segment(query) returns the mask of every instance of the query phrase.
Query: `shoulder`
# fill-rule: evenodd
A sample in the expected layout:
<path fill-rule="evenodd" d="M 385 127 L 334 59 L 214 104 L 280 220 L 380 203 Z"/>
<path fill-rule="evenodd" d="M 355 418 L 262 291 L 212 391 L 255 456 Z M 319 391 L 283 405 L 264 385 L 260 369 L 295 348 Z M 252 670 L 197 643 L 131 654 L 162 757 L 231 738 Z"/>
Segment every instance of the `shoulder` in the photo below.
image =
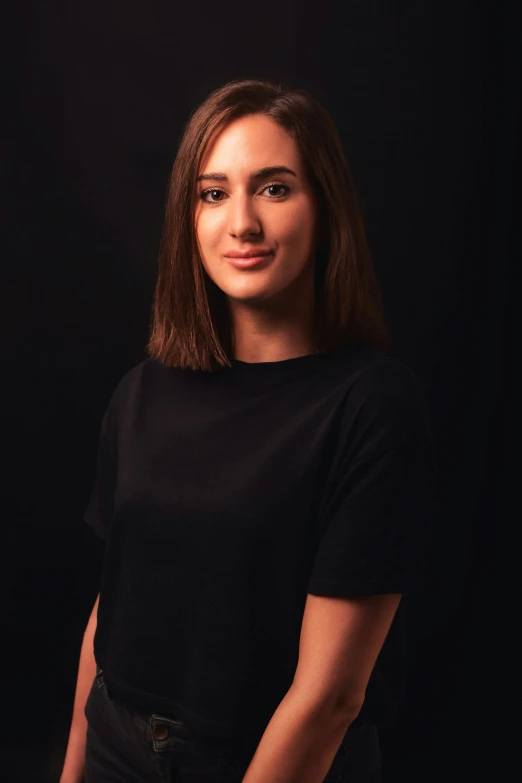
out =
<path fill-rule="evenodd" d="M 353 348 L 342 349 L 334 358 L 332 363 L 338 378 L 345 386 L 346 390 L 353 401 L 365 402 L 371 400 L 376 404 L 386 404 L 395 401 L 399 404 L 417 401 L 426 401 L 426 388 L 413 368 L 398 358 L 385 354 L 379 353 L 366 346 L 357 345 Z"/>
<path fill-rule="evenodd" d="M 381 354 L 366 349 L 351 358 L 346 358 L 346 373 L 344 379 L 344 411 L 343 420 L 351 437 L 357 435 L 369 441 L 369 446 L 376 449 L 393 448 L 399 445 L 429 438 L 431 433 L 430 411 L 426 388 L 415 371 L 407 364 L 392 356 Z"/>
<path fill-rule="evenodd" d="M 399 407 L 425 404 L 427 400 L 426 390 L 418 375 L 411 367 L 395 357 L 382 355 L 372 355 L 360 370 L 354 380 L 354 388 L 359 396 L 366 401 L 379 405 Z"/>
<path fill-rule="evenodd" d="M 120 377 L 113 389 L 108 407 L 113 411 L 125 406 L 130 400 L 134 399 L 142 394 L 145 387 L 157 382 L 166 368 L 154 359 L 147 357 L 147 358 L 132 366 Z"/>

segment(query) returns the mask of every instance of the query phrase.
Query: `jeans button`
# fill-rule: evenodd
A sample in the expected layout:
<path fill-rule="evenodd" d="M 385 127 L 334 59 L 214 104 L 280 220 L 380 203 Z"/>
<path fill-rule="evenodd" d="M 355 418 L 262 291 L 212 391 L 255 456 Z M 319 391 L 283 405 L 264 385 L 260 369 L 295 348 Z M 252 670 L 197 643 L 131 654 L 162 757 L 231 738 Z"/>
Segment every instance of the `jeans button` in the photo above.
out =
<path fill-rule="evenodd" d="M 167 739 L 169 735 L 169 731 L 167 726 L 159 724 L 152 727 L 152 734 L 155 739 L 159 740 L 163 740 Z"/>

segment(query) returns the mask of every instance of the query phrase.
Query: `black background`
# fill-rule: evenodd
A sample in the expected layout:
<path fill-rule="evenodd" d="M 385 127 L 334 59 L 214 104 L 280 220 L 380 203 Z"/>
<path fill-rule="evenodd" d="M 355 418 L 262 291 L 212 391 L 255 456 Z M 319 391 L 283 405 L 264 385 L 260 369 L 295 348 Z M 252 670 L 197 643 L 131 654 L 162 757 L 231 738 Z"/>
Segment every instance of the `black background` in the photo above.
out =
<path fill-rule="evenodd" d="M 486 771 L 493 758 L 491 726 L 499 721 L 499 677 L 489 664 L 498 628 L 491 590 L 493 532 L 516 514 L 507 501 L 515 470 L 511 457 L 514 302 L 509 262 L 521 249 L 514 236 L 519 168 L 519 9 L 507 3 L 355 2 L 314 5 L 307 11 L 298 4 L 204 4 L 68 3 L 51 0 L 12 7 L 5 29 L 3 203 L 7 242 L 2 264 L 5 375 L 2 558 L 4 718 L 1 758 L 4 781 L 58 781 L 66 745 L 82 635 L 99 585 L 103 546 L 81 519 L 92 483 L 98 429 L 109 396 L 123 373 L 144 357 L 168 176 L 188 114 L 216 87 L 235 77 L 268 77 L 310 89 L 330 111 L 339 128 L 356 183 L 394 340 L 390 353 L 410 364 L 424 381 L 430 399 L 439 465 L 435 559 L 425 593 L 413 602 L 411 689 L 401 723 L 384 739 L 387 763 L 384 781 L 473 780 L 472 770 Z"/>

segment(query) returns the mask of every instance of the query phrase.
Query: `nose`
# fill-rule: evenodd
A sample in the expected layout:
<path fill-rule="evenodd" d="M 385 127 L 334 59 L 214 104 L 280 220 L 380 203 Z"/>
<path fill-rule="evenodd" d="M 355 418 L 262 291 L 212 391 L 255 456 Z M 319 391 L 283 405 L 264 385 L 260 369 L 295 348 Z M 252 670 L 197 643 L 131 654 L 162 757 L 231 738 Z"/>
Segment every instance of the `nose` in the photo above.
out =
<path fill-rule="evenodd" d="M 233 204 L 231 204 L 229 214 L 229 235 L 237 237 L 241 237 L 259 234 L 261 229 L 260 220 L 251 198 L 246 195 L 235 199 Z"/>

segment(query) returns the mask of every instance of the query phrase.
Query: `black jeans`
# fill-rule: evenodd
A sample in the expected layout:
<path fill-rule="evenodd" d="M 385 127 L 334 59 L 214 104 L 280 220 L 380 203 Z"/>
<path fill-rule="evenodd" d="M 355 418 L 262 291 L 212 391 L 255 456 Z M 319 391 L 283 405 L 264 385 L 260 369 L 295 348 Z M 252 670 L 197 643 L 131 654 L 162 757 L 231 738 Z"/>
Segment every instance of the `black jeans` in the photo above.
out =
<path fill-rule="evenodd" d="M 181 721 L 155 713 L 146 713 L 120 701 L 108 693 L 101 670 L 97 667 L 97 673 L 85 706 L 87 722 L 87 736 L 85 766 L 85 783 L 240 783 L 255 752 L 255 746 L 248 747 L 239 740 L 210 738 L 188 727 Z M 375 726 L 355 726 L 349 728 L 325 778 L 324 783 L 380 783 L 380 752 L 378 734 Z"/>

